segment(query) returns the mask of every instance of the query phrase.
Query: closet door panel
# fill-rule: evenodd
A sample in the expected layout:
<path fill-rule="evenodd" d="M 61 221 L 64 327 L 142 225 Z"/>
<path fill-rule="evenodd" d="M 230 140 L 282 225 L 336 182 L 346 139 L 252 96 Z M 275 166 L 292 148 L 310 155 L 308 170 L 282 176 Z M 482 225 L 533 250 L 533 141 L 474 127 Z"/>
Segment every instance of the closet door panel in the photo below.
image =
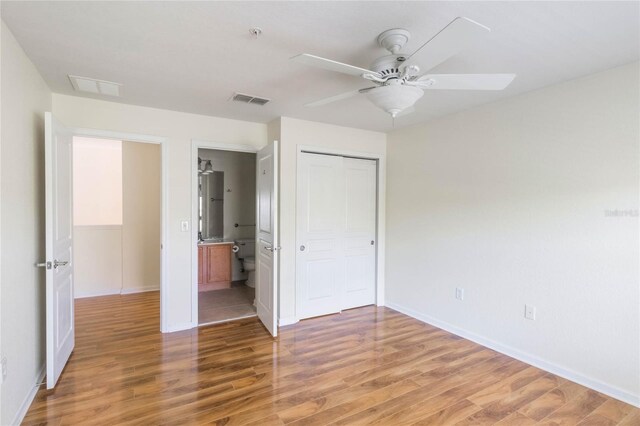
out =
<path fill-rule="evenodd" d="M 345 194 L 345 227 L 343 238 L 345 269 L 345 282 L 342 308 L 347 309 L 375 303 L 376 235 L 377 171 L 376 161 L 359 159 L 344 158 Z"/>
<path fill-rule="evenodd" d="M 342 157 L 311 154 L 300 155 L 298 165 L 296 275 L 297 285 L 297 315 L 299 319 L 339 312 L 341 308 L 341 297 L 343 292 L 345 275 L 344 270 L 343 243 L 344 219 L 344 183 Z"/>

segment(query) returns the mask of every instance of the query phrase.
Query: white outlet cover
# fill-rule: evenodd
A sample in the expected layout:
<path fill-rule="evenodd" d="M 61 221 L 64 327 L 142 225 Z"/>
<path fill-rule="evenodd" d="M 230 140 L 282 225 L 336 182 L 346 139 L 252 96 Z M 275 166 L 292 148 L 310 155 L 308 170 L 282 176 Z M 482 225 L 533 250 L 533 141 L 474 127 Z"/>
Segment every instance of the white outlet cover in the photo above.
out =
<path fill-rule="evenodd" d="M 531 320 L 535 320 L 536 318 L 536 307 L 531 305 L 525 305 L 525 318 Z"/>

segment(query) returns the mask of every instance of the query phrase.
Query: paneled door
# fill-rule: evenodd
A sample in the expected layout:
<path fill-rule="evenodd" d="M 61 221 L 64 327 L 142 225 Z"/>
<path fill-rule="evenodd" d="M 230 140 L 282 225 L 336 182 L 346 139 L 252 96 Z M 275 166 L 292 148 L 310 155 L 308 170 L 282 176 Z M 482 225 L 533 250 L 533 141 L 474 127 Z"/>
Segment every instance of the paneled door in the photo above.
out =
<path fill-rule="evenodd" d="M 343 244 L 345 199 L 344 186 L 343 157 L 336 156 L 302 153 L 299 159 L 298 169 L 297 194 L 296 316 L 300 319 L 339 312 L 342 306 L 342 293 L 345 285 Z"/>
<path fill-rule="evenodd" d="M 377 185 L 377 166 L 374 160 L 346 158 L 340 156 L 308 153 L 301 153 L 298 160 L 296 286 L 296 316 L 300 319 L 339 312 L 346 309 L 375 303 L 375 280 L 376 252 L 375 248 Z"/>
<path fill-rule="evenodd" d="M 256 303 L 258 317 L 273 336 L 277 337 L 278 327 L 278 257 L 279 252 L 278 213 L 278 142 L 274 141 L 257 153 L 256 172 L 256 210 L 256 228 L 257 232 L 256 239 Z"/>
<path fill-rule="evenodd" d="M 343 241 L 345 277 L 344 295 L 342 309 L 346 309 L 373 304 L 376 299 L 376 280 L 375 276 L 376 264 L 376 242 L 377 166 L 375 161 L 362 159 L 344 158 L 345 192 L 345 227 Z"/>
<path fill-rule="evenodd" d="M 72 236 L 73 225 L 72 214 L 72 133 L 54 118 L 48 111 L 45 115 L 45 242 L 46 261 L 38 265 L 46 268 L 46 349 L 47 389 L 53 389 L 74 348 L 75 337 L 74 320 L 74 306 Z"/>

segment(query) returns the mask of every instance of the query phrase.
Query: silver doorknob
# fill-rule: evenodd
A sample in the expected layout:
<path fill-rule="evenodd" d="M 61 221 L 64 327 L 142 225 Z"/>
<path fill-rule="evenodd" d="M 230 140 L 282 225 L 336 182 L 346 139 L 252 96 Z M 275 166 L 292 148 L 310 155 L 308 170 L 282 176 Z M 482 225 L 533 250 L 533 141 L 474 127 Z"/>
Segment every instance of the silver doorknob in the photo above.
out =
<path fill-rule="evenodd" d="M 303 245 L 300 246 L 300 251 L 305 251 L 306 247 Z"/>
<path fill-rule="evenodd" d="M 370 245 L 374 245 L 374 240 L 371 240 L 370 243 Z"/>
<path fill-rule="evenodd" d="M 44 262 L 40 263 L 36 263 L 35 266 L 38 267 L 43 267 L 47 269 L 52 269 L 52 262 Z"/>

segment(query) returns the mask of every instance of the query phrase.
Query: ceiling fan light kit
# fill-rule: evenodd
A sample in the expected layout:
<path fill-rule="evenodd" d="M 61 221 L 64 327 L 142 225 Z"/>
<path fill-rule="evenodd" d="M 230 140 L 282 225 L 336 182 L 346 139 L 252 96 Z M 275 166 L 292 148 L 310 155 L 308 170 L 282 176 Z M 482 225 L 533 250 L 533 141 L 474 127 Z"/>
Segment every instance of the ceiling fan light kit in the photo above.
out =
<path fill-rule="evenodd" d="M 410 39 L 410 32 L 400 27 L 384 31 L 377 38 L 378 44 L 391 53 L 374 60 L 368 69 L 342 63 L 306 53 L 293 56 L 292 60 L 311 66 L 360 77 L 377 85 L 336 95 L 306 104 L 309 107 L 317 107 L 364 93 L 371 102 L 394 118 L 404 111 L 403 115 L 413 112 L 413 106 L 423 95 L 425 90 L 504 90 L 512 81 L 516 74 L 429 74 L 419 75 L 421 71 L 429 71 L 465 49 L 478 39 L 490 32 L 489 28 L 470 19 L 462 17 L 457 17 L 411 54 L 401 53 L 402 49 Z"/>
<path fill-rule="evenodd" d="M 398 84 L 392 84 L 378 87 L 367 92 L 367 98 L 376 106 L 389 114 L 394 118 L 401 112 L 406 109 L 413 106 L 424 94 L 423 90 L 417 87 Z"/>

